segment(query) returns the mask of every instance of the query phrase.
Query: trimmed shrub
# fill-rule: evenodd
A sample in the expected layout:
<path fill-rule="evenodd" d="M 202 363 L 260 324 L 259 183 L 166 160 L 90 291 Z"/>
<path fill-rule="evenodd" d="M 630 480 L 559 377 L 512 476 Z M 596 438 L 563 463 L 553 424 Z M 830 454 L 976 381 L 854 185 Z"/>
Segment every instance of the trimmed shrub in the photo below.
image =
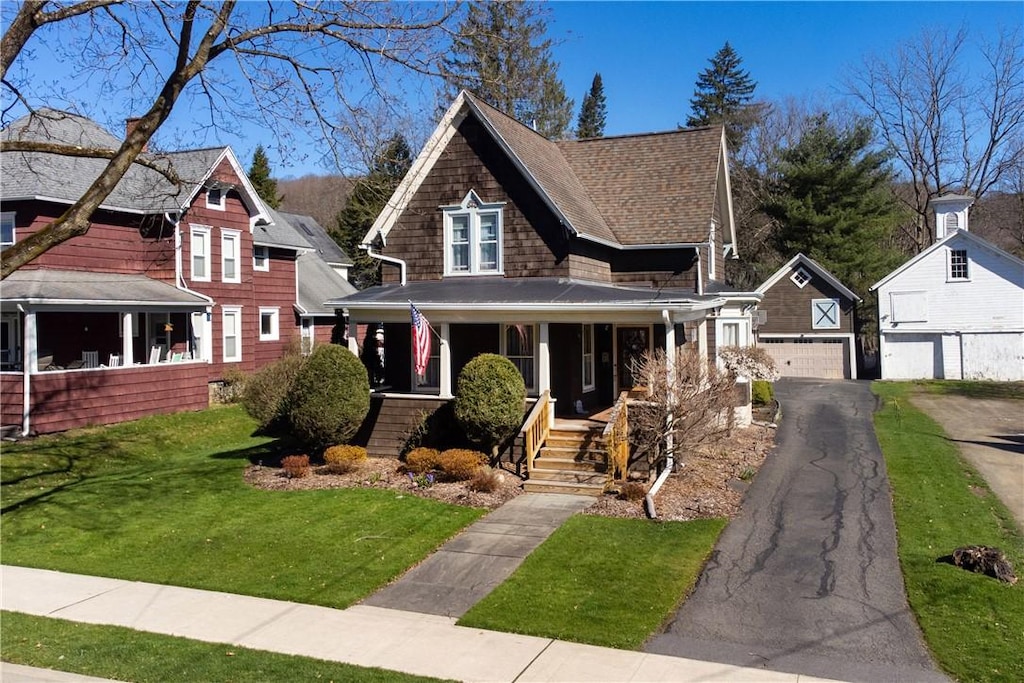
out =
<path fill-rule="evenodd" d="M 292 455 L 282 459 L 281 464 L 287 478 L 303 478 L 309 475 L 310 472 L 309 455 Z"/>
<path fill-rule="evenodd" d="M 241 400 L 246 412 L 258 422 L 260 431 L 269 432 L 283 428 L 287 421 L 287 397 L 298 374 L 305 360 L 299 353 L 287 355 L 261 369 L 248 378 L 241 395 Z"/>
<path fill-rule="evenodd" d="M 647 490 L 645 486 L 637 482 L 627 482 L 621 486 L 618 496 L 619 499 L 634 502 L 643 500 L 647 494 Z"/>
<path fill-rule="evenodd" d="M 438 450 L 432 448 L 420 447 L 412 450 L 405 455 L 406 468 L 408 471 L 416 474 L 421 474 L 438 468 L 441 454 Z"/>
<path fill-rule="evenodd" d="M 515 433 L 523 421 L 526 391 L 523 379 L 517 368 L 507 358 L 494 354 L 481 354 L 466 364 L 459 375 L 454 409 L 456 419 L 472 443 L 495 459 L 500 445 Z"/>
<path fill-rule="evenodd" d="M 484 466 L 477 469 L 466 486 L 472 491 L 487 493 L 494 492 L 501 484 L 503 476 L 499 471 L 490 467 Z"/>
<path fill-rule="evenodd" d="M 335 345 L 322 345 L 315 348 L 299 369 L 287 398 L 288 417 L 293 434 L 310 448 L 318 450 L 350 439 L 357 432 L 368 412 L 370 404 L 368 375 L 365 368 L 358 358 L 345 348 Z"/>
<path fill-rule="evenodd" d="M 773 386 L 770 381 L 763 380 L 755 380 L 752 384 L 752 403 L 758 405 L 768 405 L 774 398 Z"/>
<path fill-rule="evenodd" d="M 324 452 L 325 472 L 332 474 L 344 474 L 354 469 L 356 465 L 366 460 L 368 456 L 365 448 L 359 446 L 349 445 L 337 445 L 329 448 Z"/>
<path fill-rule="evenodd" d="M 488 462 L 487 456 L 482 452 L 465 449 L 449 449 L 441 453 L 438 460 L 438 466 L 448 480 L 455 481 L 465 481 L 471 479 L 477 470 Z"/>

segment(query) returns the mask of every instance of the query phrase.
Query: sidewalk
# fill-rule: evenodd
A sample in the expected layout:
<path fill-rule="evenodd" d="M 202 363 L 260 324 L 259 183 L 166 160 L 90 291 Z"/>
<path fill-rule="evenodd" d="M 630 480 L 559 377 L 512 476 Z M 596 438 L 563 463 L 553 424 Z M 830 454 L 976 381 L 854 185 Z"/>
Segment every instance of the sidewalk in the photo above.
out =
<path fill-rule="evenodd" d="M 768 681 L 808 682 L 824 679 L 632 651 L 626 651 L 456 626 L 454 618 L 362 605 L 340 610 L 239 595 L 10 566 L 0 566 L 1 609 L 95 624 L 107 624 L 201 640 L 460 681 L 532 682 L 537 681 Z M 20 680 L 48 680 L 39 677 Z"/>

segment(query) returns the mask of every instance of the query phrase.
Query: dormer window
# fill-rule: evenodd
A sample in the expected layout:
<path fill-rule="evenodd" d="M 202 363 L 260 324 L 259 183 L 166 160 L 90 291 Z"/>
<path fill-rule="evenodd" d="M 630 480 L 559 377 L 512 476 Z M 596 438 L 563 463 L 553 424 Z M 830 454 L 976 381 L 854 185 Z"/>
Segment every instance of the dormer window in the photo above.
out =
<path fill-rule="evenodd" d="M 791 279 L 797 286 L 797 287 L 802 289 L 805 286 L 811 281 L 812 277 L 804 268 L 800 267 L 792 274 Z"/>
<path fill-rule="evenodd" d="M 502 211 L 504 203 L 484 204 L 474 192 L 470 191 L 460 205 L 442 207 L 443 214 L 445 251 L 445 275 L 501 274 L 503 270 L 502 255 Z"/>
<path fill-rule="evenodd" d="M 223 188 L 219 187 L 212 187 L 207 189 L 206 196 L 206 202 L 207 208 L 224 211 L 225 209 L 225 192 Z"/>

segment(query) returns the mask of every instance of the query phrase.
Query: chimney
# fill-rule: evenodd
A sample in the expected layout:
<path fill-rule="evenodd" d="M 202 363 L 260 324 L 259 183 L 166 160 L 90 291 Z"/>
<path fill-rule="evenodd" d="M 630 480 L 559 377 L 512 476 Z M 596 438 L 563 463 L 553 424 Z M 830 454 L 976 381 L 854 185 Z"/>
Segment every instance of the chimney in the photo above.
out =
<path fill-rule="evenodd" d="M 141 117 L 132 117 L 125 120 L 125 137 L 127 138 L 134 131 L 141 119 Z M 148 152 L 148 140 L 141 150 L 143 152 Z"/>
<path fill-rule="evenodd" d="M 969 195 L 946 194 L 930 200 L 935 214 L 935 231 L 936 241 L 943 239 L 956 230 L 968 231 L 968 211 L 975 199 Z"/>

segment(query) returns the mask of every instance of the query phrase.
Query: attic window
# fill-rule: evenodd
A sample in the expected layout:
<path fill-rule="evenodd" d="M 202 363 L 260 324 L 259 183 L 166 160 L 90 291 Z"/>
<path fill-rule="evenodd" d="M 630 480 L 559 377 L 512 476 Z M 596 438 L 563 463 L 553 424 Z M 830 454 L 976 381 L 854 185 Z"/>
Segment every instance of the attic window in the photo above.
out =
<path fill-rule="evenodd" d="M 812 277 L 804 268 L 800 267 L 792 275 L 790 279 L 801 289 L 811 281 Z"/>
<path fill-rule="evenodd" d="M 223 188 L 219 187 L 212 187 L 207 189 L 206 198 L 206 204 L 208 208 L 225 211 L 225 192 Z"/>
<path fill-rule="evenodd" d="M 470 191 L 459 205 L 442 207 L 443 216 L 445 251 L 445 275 L 501 274 L 503 269 L 502 256 L 502 203 L 489 204 L 482 202 L 475 192 Z"/>
<path fill-rule="evenodd" d="M 954 249 L 949 251 L 949 280 L 954 281 L 965 281 L 969 280 L 969 264 L 966 250 L 958 250 Z"/>

